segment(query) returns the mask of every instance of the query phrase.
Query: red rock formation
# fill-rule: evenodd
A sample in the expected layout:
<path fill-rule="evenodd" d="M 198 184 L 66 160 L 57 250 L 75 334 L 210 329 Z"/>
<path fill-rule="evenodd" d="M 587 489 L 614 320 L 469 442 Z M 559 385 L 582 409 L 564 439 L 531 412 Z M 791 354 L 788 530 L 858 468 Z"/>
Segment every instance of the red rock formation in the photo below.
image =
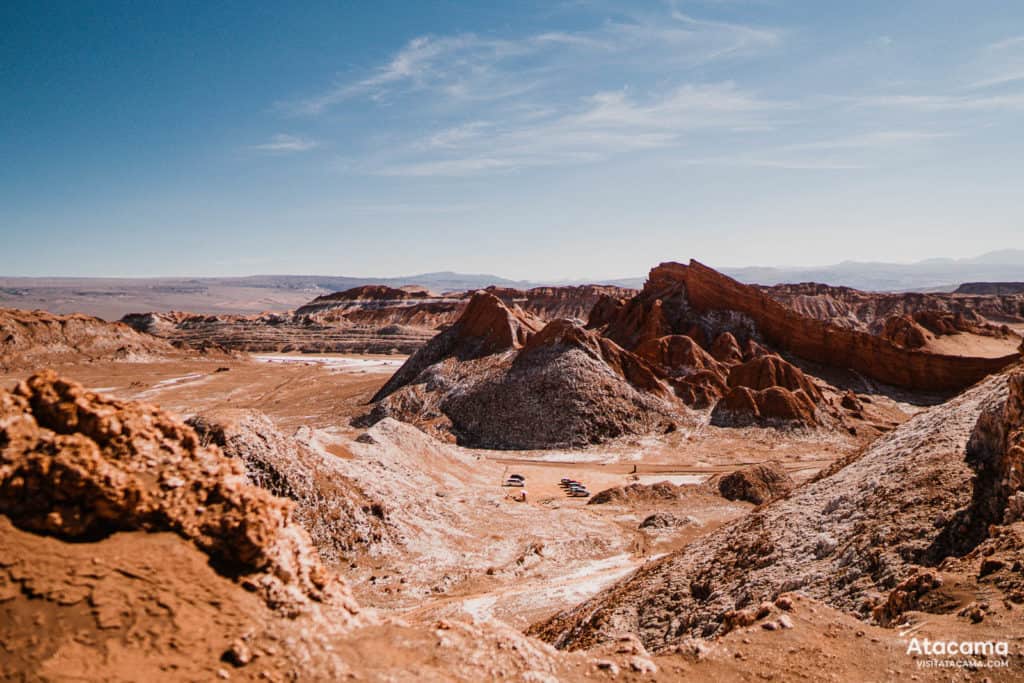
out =
<path fill-rule="evenodd" d="M 700 371 L 680 378 L 670 378 L 669 381 L 677 397 L 686 405 L 696 408 L 708 408 L 729 391 L 724 379 L 720 373 L 712 371 Z"/>
<path fill-rule="evenodd" d="M 724 375 L 724 367 L 690 337 L 683 335 L 669 335 L 662 337 L 649 339 L 639 344 L 633 351 L 636 355 L 653 365 L 662 368 L 671 376 L 684 376 L 700 371 L 710 371 Z"/>
<path fill-rule="evenodd" d="M 816 406 L 810 397 L 801 390 L 793 391 L 776 386 L 761 390 L 753 390 L 741 385 L 730 389 L 716 406 L 713 416 L 713 423 L 725 426 L 740 426 L 752 424 L 798 423 L 809 426 L 819 424 L 816 414 Z"/>
<path fill-rule="evenodd" d="M 881 336 L 890 341 L 895 345 L 907 349 L 919 349 L 927 344 L 928 339 L 926 330 L 916 322 L 913 317 L 906 315 L 889 317 L 885 321 Z"/>
<path fill-rule="evenodd" d="M 700 345 L 690 337 L 683 335 L 671 335 L 663 337 L 649 339 L 641 343 L 635 350 L 635 354 L 655 368 L 660 376 L 668 379 L 678 398 L 688 405 L 698 408 L 708 407 L 724 394 L 726 390 L 725 380 L 727 368 L 702 349 Z"/>
<path fill-rule="evenodd" d="M 755 390 L 762 390 L 774 387 L 780 387 L 795 391 L 800 390 L 816 404 L 823 399 L 820 389 L 800 369 L 776 355 L 767 355 L 754 358 L 731 369 L 728 376 L 728 387 L 745 387 Z"/>
<path fill-rule="evenodd" d="M 715 339 L 710 352 L 715 359 L 723 363 L 730 364 L 742 363 L 744 357 L 738 342 L 733 334 L 728 332 L 724 332 Z"/>
<path fill-rule="evenodd" d="M 501 299 L 508 306 L 517 306 L 528 313 L 546 321 L 561 319 L 569 319 L 586 322 L 591 311 L 602 299 L 621 300 L 636 295 L 636 290 L 604 285 L 583 285 L 581 286 L 538 287 L 527 290 L 519 290 L 507 288 L 489 287 L 485 290 Z"/>
<path fill-rule="evenodd" d="M 601 329 L 617 316 L 626 304 L 627 299 L 606 294 L 602 294 L 590 310 L 586 326 L 589 329 Z"/>
<path fill-rule="evenodd" d="M 644 434 L 672 429 L 683 410 L 673 393 L 651 365 L 597 333 L 567 320 L 554 320 L 536 333 L 528 334 L 520 348 L 517 336 L 503 333 L 517 324 L 532 330 L 519 311 L 511 311 L 490 294 L 480 293 L 479 314 L 467 309 L 467 325 L 460 321 L 439 335 L 407 362 L 375 397 L 371 413 L 357 422 L 368 425 L 390 416 L 416 425 L 440 437 L 453 436 L 464 445 L 504 449 L 580 446 L 631 434 Z M 493 321 L 486 325 L 476 323 L 479 318 Z M 485 331 L 483 338 L 467 333 Z M 503 341 L 507 345 L 498 349 L 495 340 Z"/>
<path fill-rule="evenodd" d="M 652 325 L 662 326 L 667 316 L 654 302 L 672 299 L 678 307 L 690 307 L 678 314 L 680 318 L 699 316 L 719 312 L 731 312 L 750 321 L 764 340 L 776 348 L 823 365 L 850 369 L 887 384 L 927 391 L 957 391 L 1018 360 L 1018 355 L 993 358 L 945 356 L 900 348 L 887 339 L 804 316 L 755 287 L 744 285 L 692 260 L 689 266 L 676 263 L 663 264 L 652 270 L 643 292 L 626 306 L 616 320 L 609 324 L 609 333 L 621 338 L 636 339 Z M 645 319 L 646 312 L 658 310 L 652 324 Z"/>
<path fill-rule="evenodd" d="M 744 345 L 743 356 L 744 360 L 749 360 L 767 355 L 771 355 L 772 352 L 752 339 L 748 339 Z"/>
<path fill-rule="evenodd" d="M 465 361 L 508 350 L 522 348 L 529 336 L 541 328 L 542 322 L 516 308 L 511 309 L 494 295 L 481 291 L 474 295 L 460 317 L 450 328 L 439 334 L 412 356 L 406 362 L 378 392 L 372 400 L 376 402 L 413 381 L 426 368 L 446 358 L 453 357 Z"/>
<path fill-rule="evenodd" d="M 527 342 L 528 336 L 537 330 L 540 321 L 534 320 L 519 310 L 510 310 L 499 298 L 489 293 L 479 292 L 473 296 L 460 317 L 457 324 L 459 337 L 478 339 L 480 353 L 487 354 L 512 348 L 520 348 Z"/>

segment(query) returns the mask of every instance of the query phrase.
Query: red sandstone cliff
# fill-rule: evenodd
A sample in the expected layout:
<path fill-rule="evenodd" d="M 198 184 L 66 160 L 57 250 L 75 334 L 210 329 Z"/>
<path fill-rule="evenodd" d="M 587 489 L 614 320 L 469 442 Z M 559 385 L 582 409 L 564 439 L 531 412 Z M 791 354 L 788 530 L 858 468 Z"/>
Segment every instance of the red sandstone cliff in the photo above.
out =
<path fill-rule="evenodd" d="M 641 295 L 632 301 L 609 326 L 609 334 L 628 339 L 644 339 L 651 328 L 678 327 L 690 324 L 695 316 L 718 320 L 726 319 L 736 327 L 748 325 L 767 343 L 777 349 L 824 365 L 852 370 L 887 384 L 925 391 L 959 391 L 1019 359 L 1019 354 L 990 358 L 940 355 L 898 347 L 887 339 L 802 315 L 755 287 L 744 285 L 696 261 L 688 265 L 665 263 L 653 269 Z"/>

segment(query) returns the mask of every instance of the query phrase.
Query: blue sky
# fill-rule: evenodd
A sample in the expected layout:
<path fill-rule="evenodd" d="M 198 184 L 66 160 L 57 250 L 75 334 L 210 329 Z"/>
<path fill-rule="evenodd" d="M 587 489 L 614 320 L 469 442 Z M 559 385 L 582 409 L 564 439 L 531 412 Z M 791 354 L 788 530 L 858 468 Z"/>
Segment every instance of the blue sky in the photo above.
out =
<path fill-rule="evenodd" d="M 1024 246 L 1024 4 L 992 1 L 829 2 L 772 0 L 668 2 L 151 3 L 21 2 L 0 7 L 0 275 L 232 275 L 262 273 L 394 275 L 437 270 L 490 272 L 513 278 L 544 279 L 638 275 L 659 261 L 695 258 L 717 265 L 816 265 L 849 259 L 907 261 Z"/>

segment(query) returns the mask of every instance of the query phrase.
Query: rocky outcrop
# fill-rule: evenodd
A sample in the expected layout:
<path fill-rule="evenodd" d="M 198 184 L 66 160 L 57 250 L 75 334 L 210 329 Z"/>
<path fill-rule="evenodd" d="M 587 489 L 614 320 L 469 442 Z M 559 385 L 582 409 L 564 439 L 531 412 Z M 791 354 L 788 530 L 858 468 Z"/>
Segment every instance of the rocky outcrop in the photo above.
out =
<path fill-rule="evenodd" d="M 178 357 L 182 354 L 165 341 L 139 332 L 125 324 L 109 323 L 94 317 L 78 314 L 58 315 L 40 311 L 27 311 L 12 309 L 0 309 L 0 370 L 30 369 L 62 363 L 100 360 L 147 361 Z"/>
<path fill-rule="evenodd" d="M 530 333 L 539 330 L 542 323 L 517 309 L 510 309 L 496 297 L 486 292 L 478 292 L 471 300 L 460 318 L 448 329 L 437 335 L 411 357 L 406 362 L 377 393 L 372 400 L 379 401 L 416 379 L 425 369 L 448 358 L 466 361 L 503 351 L 522 347 Z"/>
<path fill-rule="evenodd" d="M 605 294 L 600 297 L 595 303 L 589 312 L 586 327 L 589 329 L 601 329 L 606 326 L 609 322 L 617 317 L 620 312 L 626 305 L 627 299 L 621 297 L 617 297 Z"/>
<path fill-rule="evenodd" d="M 919 349 L 925 346 L 928 340 L 928 332 L 909 315 L 892 316 L 886 319 L 880 335 L 897 346 L 906 349 Z"/>
<path fill-rule="evenodd" d="M 296 439 L 282 434 L 266 416 L 256 411 L 223 409 L 194 416 L 187 421 L 196 430 L 201 442 L 218 446 L 225 455 L 241 462 L 250 483 L 295 503 L 293 519 L 305 528 L 325 560 L 337 563 L 346 552 L 384 541 L 389 535 L 386 506 L 382 501 L 371 499 L 357 485 L 341 472 L 334 458 L 317 452 Z"/>
<path fill-rule="evenodd" d="M 776 355 L 757 356 L 744 363 L 731 368 L 728 375 L 729 388 L 744 387 L 754 390 L 762 390 L 779 387 L 793 391 L 801 391 L 816 404 L 823 400 L 821 389 L 800 369 Z"/>
<path fill-rule="evenodd" d="M 702 371 L 712 372 L 724 377 L 727 372 L 725 367 L 690 337 L 683 335 L 669 335 L 663 337 L 648 339 L 638 345 L 634 350 L 635 354 L 652 365 L 661 368 L 668 376 L 683 377 Z"/>
<path fill-rule="evenodd" d="M 23 529 L 71 540 L 93 540 L 125 530 L 168 531 L 180 535 L 208 555 L 218 570 L 261 595 L 269 605 L 289 613 L 301 612 L 313 602 L 330 601 L 346 605 L 353 616 L 357 610 L 345 587 L 326 571 L 305 531 L 292 522 L 293 504 L 247 483 L 241 463 L 225 457 L 216 446 L 203 446 L 193 429 L 151 405 L 119 401 L 91 392 L 46 370 L 19 384 L 12 392 L 0 392 L 0 511 Z"/>
<path fill-rule="evenodd" d="M 676 485 L 665 481 L 652 484 L 645 484 L 635 483 L 603 490 L 594 495 L 587 503 L 592 505 L 607 504 L 636 504 L 653 503 L 678 500 L 684 497 L 688 491 L 687 487 Z"/>
<path fill-rule="evenodd" d="M 757 505 L 761 505 L 788 494 L 793 490 L 794 481 L 778 462 L 768 462 L 739 469 L 720 478 L 717 485 L 719 493 L 728 500 L 749 502 Z"/>
<path fill-rule="evenodd" d="M 716 405 L 712 414 L 712 424 L 719 426 L 747 426 L 751 425 L 774 426 L 802 425 L 807 426 L 819 425 L 816 404 L 802 391 L 793 391 L 775 386 L 760 390 L 754 390 L 741 386 L 729 389 L 725 395 Z"/>
<path fill-rule="evenodd" d="M 821 414 L 825 407 L 824 397 L 818 386 L 797 367 L 774 354 L 754 356 L 747 362 L 731 367 L 728 377 L 728 389 L 721 401 L 716 405 L 712 415 L 712 423 L 724 426 L 744 426 L 754 424 L 773 426 L 782 426 L 790 423 L 808 426 L 822 424 Z"/>
<path fill-rule="evenodd" d="M 754 339 L 763 341 L 774 348 L 823 365 L 852 370 L 887 384 L 925 391 L 954 391 L 962 389 L 1007 366 L 1018 358 L 1016 354 L 998 358 L 945 356 L 902 348 L 881 337 L 803 314 L 782 303 L 758 288 L 741 284 L 695 261 L 688 266 L 675 263 L 663 264 L 652 270 L 643 292 L 622 309 L 616 319 L 608 324 L 608 334 L 628 348 L 650 337 L 652 330 L 659 330 L 660 335 L 683 332 L 695 325 L 714 335 L 729 331 L 740 340 Z"/>
<path fill-rule="evenodd" d="M 370 424 L 389 416 L 415 424 L 436 435 L 453 437 L 465 445 L 496 448 L 536 448 L 585 445 L 631 434 L 642 434 L 673 429 L 682 407 L 651 365 L 607 339 L 568 320 L 556 320 L 538 330 L 536 320 L 516 309 L 510 309 L 492 295 L 479 292 L 458 321 L 411 357 L 374 398 L 374 408 L 360 423 Z"/>
<path fill-rule="evenodd" d="M 598 363 L 602 363 L 637 390 L 665 400 L 671 400 L 672 395 L 653 368 L 641 358 L 624 350 L 613 342 L 568 320 L 554 320 L 527 341 L 523 350 L 516 359 L 516 363 L 529 366 L 537 358 L 567 349 L 579 350 Z"/>
<path fill-rule="evenodd" d="M 693 517 L 681 517 L 669 512 L 657 512 L 646 517 L 639 526 L 640 529 L 657 531 L 697 525 L 698 523 Z"/>
<path fill-rule="evenodd" d="M 330 310 L 377 310 L 401 307 L 409 307 L 425 303 L 444 302 L 454 302 L 456 297 L 443 297 L 422 289 L 406 288 L 397 288 L 384 285 L 364 285 L 342 291 L 319 296 L 294 311 L 298 315 L 309 315 Z"/>
<path fill-rule="evenodd" d="M 711 637 L 724 631 L 727 615 L 795 591 L 868 621 L 887 594 L 926 565 L 941 563 L 936 542 L 964 529 L 956 512 L 970 505 L 975 471 L 963 456 L 981 415 L 997 410 L 1008 400 L 1007 376 L 1001 375 L 988 379 L 953 400 L 919 415 L 873 443 L 858 457 L 817 479 L 645 567 L 580 606 L 533 626 L 530 631 L 559 647 L 577 650 L 633 632 L 651 651 L 667 651 L 689 637 Z"/>
<path fill-rule="evenodd" d="M 743 361 L 744 355 L 735 336 L 728 332 L 725 332 L 716 337 L 710 350 L 712 357 L 721 362 L 727 364 L 737 364 Z"/>
<path fill-rule="evenodd" d="M 1024 373 L 1017 372 L 1009 376 L 1007 397 L 1003 401 L 989 405 L 979 417 L 967 445 L 966 460 L 976 473 L 971 504 L 956 514 L 957 524 L 936 542 L 936 554 L 960 554 L 971 549 L 987 536 L 991 525 L 1009 524 L 1024 519 Z"/>

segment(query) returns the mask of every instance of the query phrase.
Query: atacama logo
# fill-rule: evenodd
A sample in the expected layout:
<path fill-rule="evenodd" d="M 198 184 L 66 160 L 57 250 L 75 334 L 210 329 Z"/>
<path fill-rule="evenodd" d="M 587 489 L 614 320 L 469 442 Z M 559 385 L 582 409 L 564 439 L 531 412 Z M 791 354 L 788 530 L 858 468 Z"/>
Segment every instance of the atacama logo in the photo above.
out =
<path fill-rule="evenodd" d="M 1004 641 L 932 641 L 928 639 L 920 640 L 914 637 L 908 644 L 906 654 L 911 655 L 940 656 L 999 656 L 1004 657 L 1008 655 L 1008 643 Z"/>

